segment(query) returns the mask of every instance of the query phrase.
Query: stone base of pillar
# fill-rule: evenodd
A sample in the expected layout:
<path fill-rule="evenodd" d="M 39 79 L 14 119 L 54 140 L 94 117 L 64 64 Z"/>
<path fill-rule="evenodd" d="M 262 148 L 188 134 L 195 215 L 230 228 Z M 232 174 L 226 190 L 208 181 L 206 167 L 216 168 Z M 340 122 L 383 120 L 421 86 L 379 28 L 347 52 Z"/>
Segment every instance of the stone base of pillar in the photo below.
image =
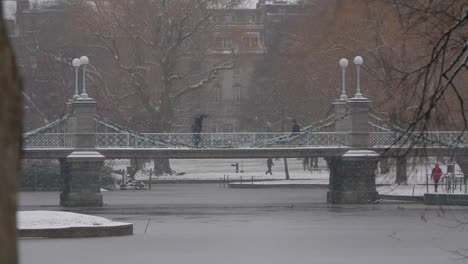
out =
<path fill-rule="evenodd" d="M 329 191 L 327 195 L 327 202 L 338 204 L 355 204 L 372 203 L 378 199 L 378 192 L 376 191 L 375 178 L 375 173 L 379 156 L 376 152 L 368 150 L 350 150 L 342 156 L 327 160 L 330 167 L 330 178 Z"/>
<path fill-rule="evenodd" d="M 347 191 L 342 192 L 338 191 L 329 191 L 327 194 L 327 201 L 328 203 L 337 204 L 367 204 L 372 203 L 378 200 L 379 195 L 377 191 L 369 192 Z"/>
<path fill-rule="evenodd" d="M 64 187 L 60 197 L 60 204 L 63 206 L 75 207 L 86 206 L 103 206 L 103 198 L 100 189 L 100 175 L 104 160 L 104 156 L 95 151 L 74 151 L 65 159 L 61 160 L 61 173 L 64 180 Z"/>
<path fill-rule="evenodd" d="M 89 192 L 91 193 L 77 192 L 72 192 L 66 193 L 62 192 L 60 195 L 60 205 L 66 207 L 80 207 L 89 206 L 102 207 L 103 205 L 103 197 L 101 193 L 97 193 Z"/>

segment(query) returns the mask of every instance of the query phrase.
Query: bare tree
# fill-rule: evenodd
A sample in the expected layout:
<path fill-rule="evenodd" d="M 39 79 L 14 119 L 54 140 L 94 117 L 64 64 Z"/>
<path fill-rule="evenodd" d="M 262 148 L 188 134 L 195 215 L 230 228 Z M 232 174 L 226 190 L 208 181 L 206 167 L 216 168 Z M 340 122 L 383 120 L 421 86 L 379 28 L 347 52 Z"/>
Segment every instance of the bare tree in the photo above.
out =
<path fill-rule="evenodd" d="M 0 186 L 0 211 L 1 215 L 0 220 L 0 263 L 11 264 L 17 263 L 16 234 L 16 197 L 17 183 L 19 168 L 21 137 L 21 84 L 18 72 L 17 73 L 15 58 L 9 42 L 3 19 L 0 15 L 0 56 L 3 58 L 0 63 L 0 83 L 1 87 L 0 98 L 0 169 L 1 172 L 0 177 L 2 183 Z M 3 14 L 2 5 L 0 5 L 0 13 Z"/>
<path fill-rule="evenodd" d="M 404 77 L 401 83 L 410 82 L 415 88 L 413 94 L 419 96 L 418 105 L 408 128 L 411 131 L 422 131 L 434 129 L 440 129 L 447 126 L 465 131 L 468 127 L 467 112 L 465 108 L 465 100 L 468 95 L 463 84 L 468 78 L 468 32 L 466 28 L 468 21 L 468 14 L 466 1 L 413 1 L 397 0 L 391 2 L 398 11 L 404 29 L 413 34 L 419 36 L 419 40 L 428 48 L 423 49 L 423 61 L 418 67 L 408 71 L 402 70 Z"/>
<path fill-rule="evenodd" d="M 94 52 L 96 56 L 95 68 L 107 82 L 106 87 L 112 90 L 104 100 L 120 114 L 127 123 L 142 130 L 154 132 L 171 132 L 179 109 L 192 110 L 180 106 L 185 101 L 181 99 L 200 90 L 215 79 L 217 72 L 233 68 L 234 64 L 233 55 L 215 62 L 205 60 L 212 35 L 214 16 L 218 15 L 220 10 L 234 6 L 241 1 L 235 0 L 226 1 L 210 0 L 140 1 L 117 0 L 113 1 L 87 1 L 77 0 L 69 7 L 71 12 L 82 14 L 74 24 L 84 26 L 79 30 L 91 37 L 82 47 Z M 172 173 L 168 160 L 155 160 L 155 173 Z M 80 12 L 72 11 L 78 8 Z"/>

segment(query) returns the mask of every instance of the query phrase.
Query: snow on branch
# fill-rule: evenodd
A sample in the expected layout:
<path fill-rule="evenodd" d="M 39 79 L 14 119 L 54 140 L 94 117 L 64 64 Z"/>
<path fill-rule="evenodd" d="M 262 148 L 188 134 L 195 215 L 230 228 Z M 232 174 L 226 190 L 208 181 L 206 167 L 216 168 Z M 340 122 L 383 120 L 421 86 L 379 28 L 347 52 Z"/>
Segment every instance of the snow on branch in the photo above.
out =
<path fill-rule="evenodd" d="M 197 83 L 192 85 L 190 85 L 173 95 L 173 99 L 176 99 L 187 93 L 201 88 L 213 81 L 216 77 L 216 73 L 219 71 L 227 70 L 231 70 L 235 67 L 235 63 L 233 62 L 226 62 L 221 65 L 217 67 L 212 68 L 208 74 L 208 76 Z"/>

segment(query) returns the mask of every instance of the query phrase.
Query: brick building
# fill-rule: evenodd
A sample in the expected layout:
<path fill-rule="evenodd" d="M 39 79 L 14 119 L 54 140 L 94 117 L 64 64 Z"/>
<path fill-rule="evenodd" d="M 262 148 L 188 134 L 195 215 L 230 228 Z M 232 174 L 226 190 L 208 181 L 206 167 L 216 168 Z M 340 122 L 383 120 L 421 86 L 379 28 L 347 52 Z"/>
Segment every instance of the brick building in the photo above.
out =
<path fill-rule="evenodd" d="M 263 59 L 267 51 L 272 30 L 280 20 L 300 13 L 302 3 L 290 3 L 286 1 L 271 1 L 259 0 L 254 8 L 240 8 L 220 11 L 220 15 L 214 16 L 215 27 L 208 53 L 207 61 L 204 65 L 207 69 L 225 58 L 236 55 L 236 63 L 234 69 L 219 71 L 216 80 L 194 94 L 184 99 L 188 110 L 185 114 L 175 117 L 173 128 L 174 132 L 189 132 L 193 117 L 199 114 L 205 114 L 209 116 L 204 125 L 204 132 L 233 132 L 254 130 L 248 119 L 242 112 L 253 89 L 252 78 L 257 62 Z M 67 35 L 65 17 L 61 3 L 67 0 L 3 0 L 8 27 L 18 53 L 19 64 L 23 73 L 25 85 L 25 95 L 30 97 L 25 99 L 26 112 L 30 111 L 32 116 L 39 116 L 44 119 L 52 119 L 61 114 L 57 109 L 36 103 L 35 97 L 41 94 L 46 94 L 49 102 L 62 102 L 69 97 L 73 83 L 73 76 L 71 67 L 64 67 L 69 61 L 59 62 L 57 67 L 57 61 L 44 60 L 34 47 L 35 42 L 48 42 L 48 48 L 58 52 L 65 58 L 72 58 L 79 47 L 64 47 L 64 43 L 72 36 Z M 71 80 L 67 84 L 51 89 L 47 74 L 62 74 Z M 26 127 L 35 127 L 39 126 L 37 117 L 27 121 Z M 48 30 L 39 30 L 40 25 Z"/>

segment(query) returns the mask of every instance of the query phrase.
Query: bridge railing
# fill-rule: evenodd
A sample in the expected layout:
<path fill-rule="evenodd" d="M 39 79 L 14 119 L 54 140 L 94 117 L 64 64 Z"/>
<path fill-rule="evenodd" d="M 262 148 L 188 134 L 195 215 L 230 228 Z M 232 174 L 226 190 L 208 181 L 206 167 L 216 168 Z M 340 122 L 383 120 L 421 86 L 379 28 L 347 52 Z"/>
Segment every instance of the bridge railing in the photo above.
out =
<path fill-rule="evenodd" d="M 393 146 L 391 145 L 400 146 L 404 145 L 425 146 L 448 146 L 453 147 L 468 144 L 468 134 L 460 131 L 426 131 L 428 132 L 417 133 L 389 132 L 370 132 L 370 146 Z"/>
<path fill-rule="evenodd" d="M 32 136 L 23 138 L 23 148 L 73 148 L 73 134 L 67 133 L 42 133 L 44 134 L 39 134 Z"/>
<path fill-rule="evenodd" d="M 185 133 L 170 133 L 142 134 L 136 135 L 129 133 L 102 133 L 96 134 L 97 144 L 97 148 L 159 148 L 182 147 L 192 148 L 196 147 L 209 148 L 258 148 L 277 147 L 281 148 L 292 147 L 315 146 L 340 146 L 345 145 L 347 134 L 345 133 L 327 132 L 323 133 L 315 132 L 308 132 L 306 133 L 203 133 L 199 134 Z"/>
<path fill-rule="evenodd" d="M 348 134 L 341 132 L 305 132 L 301 133 L 204 133 L 197 135 L 190 133 L 163 133 L 153 134 L 111 133 L 96 133 L 96 146 L 99 148 L 164 148 L 179 147 L 192 148 L 196 147 L 209 148 L 266 148 L 270 147 L 281 148 L 312 146 L 346 146 Z M 451 147 L 468 145 L 468 134 L 455 131 L 440 131 L 436 132 L 425 132 L 421 134 L 410 134 L 391 132 L 370 132 L 370 147 L 385 146 L 446 146 Z M 71 133 L 43 133 L 32 136 L 23 138 L 23 148 L 73 148 L 73 138 L 75 135 Z"/>

